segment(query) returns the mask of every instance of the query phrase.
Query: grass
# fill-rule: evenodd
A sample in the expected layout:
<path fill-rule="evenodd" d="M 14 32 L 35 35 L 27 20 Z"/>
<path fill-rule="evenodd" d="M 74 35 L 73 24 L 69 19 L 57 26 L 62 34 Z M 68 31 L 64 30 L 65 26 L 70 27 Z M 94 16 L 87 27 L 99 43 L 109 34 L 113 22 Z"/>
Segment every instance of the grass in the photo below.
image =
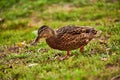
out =
<path fill-rule="evenodd" d="M 0 17 L 0 80 L 36 80 L 109 80 L 113 78 L 117 78 L 116 76 L 120 75 L 120 53 L 119 49 L 120 45 L 120 14 L 120 9 L 119 0 L 113 1 L 115 0 L 107 1 L 109 0 L 100 1 L 94 0 L 90 1 L 86 0 L 60 0 L 62 1 L 56 0 L 49 0 L 51 1 L 45 0 L 32 1 L 18 0 L 11 0 L 8 4 L 7 0 L 1 0 L 0 3 L 0 12 L 1 10 Z M 79 52 L 79 50 L 75 50 L 71 51 L 71 57 L 68 59 L 63 61 L 59 61 L 55 58 L 65 55 L 65 52 L 63 52 L 56 50 L 51 49 L 46 43 L 44 39 L 36 46 L 31 46 L 29 45 L 35 38 L 37 36 L 35 32 L 39 27 L 44 24 L 48 25 L 51 27 L 55 29 L 67 25 L 93 26 L 96 29 L 100 32 L 101 32 L 96 39 L 91 41 L 85 48 L 85 52 L 83 53 Z"/>

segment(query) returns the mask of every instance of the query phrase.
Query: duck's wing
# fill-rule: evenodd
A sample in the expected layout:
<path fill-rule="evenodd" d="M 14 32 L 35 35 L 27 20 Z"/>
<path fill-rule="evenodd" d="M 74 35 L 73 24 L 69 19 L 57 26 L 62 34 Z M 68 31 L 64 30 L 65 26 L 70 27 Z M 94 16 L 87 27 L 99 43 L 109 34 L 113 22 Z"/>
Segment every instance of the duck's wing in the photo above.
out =
<path fill-rule="evenodd" d="M 77 28 L 78 29 L 80 28 L 78 27 L 66 26 L 61 28 L 60 28 L 56 31 L 58 35 L 68 34 L 69 32 L 69 34 L 73 32 L 77 32 Z"/>
<path fill-rule="evenodd" d="M 71 26 L 66 26 L 64 27 L 63 27 L 57 30 L 56 33 L 57 31 L 57 36 L 61 37 L 62 36 L 65 34 L 76 35 L 83 33 L 86 33 L 84 34 L 88 33 L 93 32 L 91 31 L 95 29 L 94 28 L 88 27 L 83 27 L 73 26 L 75 27 Z"/>

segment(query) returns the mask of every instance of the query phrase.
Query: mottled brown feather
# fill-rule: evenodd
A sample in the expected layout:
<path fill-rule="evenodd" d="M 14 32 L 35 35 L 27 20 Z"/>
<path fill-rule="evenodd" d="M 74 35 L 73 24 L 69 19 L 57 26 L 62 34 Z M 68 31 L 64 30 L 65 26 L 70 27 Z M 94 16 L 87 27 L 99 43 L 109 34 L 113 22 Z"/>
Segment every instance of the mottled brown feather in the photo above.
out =
<path fill-rule="evenodd" d="M 46 39 L 47 44 L 52 48 L 60 50 L 68 51 L 76 49 L 80 47 L 80 46 L 84 46 L 88 44 L 94 36 L 96 34 L 96 30 L 92 29 L 94 28 L 89 27 L 85 27 L 71 26 L 66 26 L 61 28 L 57 30 L 56 31 L 56 35 Z"/>

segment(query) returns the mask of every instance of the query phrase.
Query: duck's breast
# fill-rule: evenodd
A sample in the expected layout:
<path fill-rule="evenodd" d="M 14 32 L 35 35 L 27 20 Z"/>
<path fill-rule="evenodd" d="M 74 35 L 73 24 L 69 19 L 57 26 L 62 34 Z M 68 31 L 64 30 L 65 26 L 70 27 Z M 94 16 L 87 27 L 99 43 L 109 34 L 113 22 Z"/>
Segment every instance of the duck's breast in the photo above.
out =
<path fill-rule="evenodd" d="M 47 39 L 46 40 L 47 43 L 51 48 L 56 49 L 57 49 L 57 45 L 55 39 L 55 37 L 51 37 Z"/>

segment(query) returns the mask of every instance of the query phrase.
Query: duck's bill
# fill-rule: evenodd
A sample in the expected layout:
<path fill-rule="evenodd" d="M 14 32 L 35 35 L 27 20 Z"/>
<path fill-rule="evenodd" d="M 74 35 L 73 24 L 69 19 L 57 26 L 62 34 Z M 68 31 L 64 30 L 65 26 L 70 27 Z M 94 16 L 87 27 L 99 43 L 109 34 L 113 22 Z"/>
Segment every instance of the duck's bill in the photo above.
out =
<path fill-rule="evenodd" d="M 37 45 L 38 41 L 39 43 L 40 38 L 39 35 L 31 45 Z"/>

